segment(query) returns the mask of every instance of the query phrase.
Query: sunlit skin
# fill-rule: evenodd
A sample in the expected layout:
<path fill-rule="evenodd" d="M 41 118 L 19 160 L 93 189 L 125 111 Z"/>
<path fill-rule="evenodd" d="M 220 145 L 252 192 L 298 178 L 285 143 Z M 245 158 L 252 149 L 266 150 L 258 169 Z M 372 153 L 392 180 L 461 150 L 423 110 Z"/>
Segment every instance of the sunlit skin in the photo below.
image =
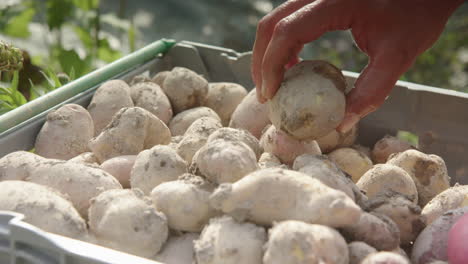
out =
<path fill-rule="evenodd" d="M 343 133 L 349 131 L 361 118 L 374 111 L 380 106 L 391 91 L 399 77 L 411 67 L 417 57 L 433 45 L 439 37 L 452 13 L 462 4 L 464 0 L 317 0 L 291 0 L 284 3 L 262 18 L 258 24 L 252 59 L 252 77 L 256 85 L 258 101 L 264 103 L 273 97 L 281 84 L 285 70 L 299 61 L 298 55 L 304 45 L 317 39 L 325 33 L 331 31 L 350 29 L 356 45 L 368 56 L 368 65 L 364 68 L 356 82 L 354 88 L 346 96 L 346 114 L 344 119 L 337 129 Z"/>

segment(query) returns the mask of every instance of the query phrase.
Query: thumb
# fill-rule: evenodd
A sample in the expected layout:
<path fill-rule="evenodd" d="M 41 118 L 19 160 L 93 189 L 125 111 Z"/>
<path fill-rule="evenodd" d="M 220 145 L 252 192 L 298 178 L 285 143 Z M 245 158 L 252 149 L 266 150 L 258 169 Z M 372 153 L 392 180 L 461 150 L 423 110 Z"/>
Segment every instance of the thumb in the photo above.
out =
<path fill-rule="evenodd" d="M 357 80 L 353 89 L 346 95 L 346 107 L 345 116 L 342 122 L 337 128 L 338 132 L 345 133 L 352 129 L 352 127 L 358 123 L 360 119 L 379 108 L 384 102 L 386 98 L 390 93 L 399 78 L 412 64 L 415 59 L 410 59 L 406 56 L 392 55 L 388 54 L 383 56 L 370 57 L 369 64 L 362 72 Z"/>

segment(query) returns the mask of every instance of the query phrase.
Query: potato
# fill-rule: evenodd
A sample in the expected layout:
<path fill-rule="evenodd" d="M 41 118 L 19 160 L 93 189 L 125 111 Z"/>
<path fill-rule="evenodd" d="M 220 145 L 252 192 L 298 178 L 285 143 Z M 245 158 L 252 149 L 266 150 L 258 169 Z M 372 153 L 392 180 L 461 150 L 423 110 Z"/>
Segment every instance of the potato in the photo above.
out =
<path fill-rule="evenodd" d="M 132 101 L 128 84 L 121 80 L 111 80 L 103 83 L 96 91 L 87 109 L 92 117 L 94 124 L 94 136 L 99 135 L 104 128 L 110 123 L 113 117 L 121 108 L 134 106 Z"/>
<path fill-rule="evenodd" d="M 263 148 L 261 147 L 259 142 L 257 138 L 255 137 L 249 132 L 245 130 L 226 127 L 224 127 L 217 130 L 209 136 L 208 141 L 209 142 L 219 139 L 234 141 L 238 141 L 242 142 L 246 144 L 253 150 L 256 155 L 257 159 L 259 159 L 263 152 Z"/>
<path fill-rule="evenodd" d="M 187 172 L 187 164 L 174 150 L 167 146 L 161 145 L 157 145 L 150 149 L 140 152 L 137 156 L 133 167 L 131 171 L 130 182 L 131 188 L 138 188 L 148 195 L 150 194 L 153 188 L 164 182 L 176 180 L 178 177 Z"/>
<path fill-rule="evenodd" d="M 422 209 L 433 197 L 450 187 L 450 178 L 448 175 L 446 165 L 442 158 L 436 155 L 428 155 L 416 150 L 411 149 L 394 155 L 390 157 L 387 163 L 398 166 L 405 170 L 412 177 L 414 182 L 415 182 L 418 193 L 418 203 Z"/>
<path fill-rule="evenodd" d="M 30 152 L 24 151 L 16 151 L 6 155 L 0 159 L 0 181 L 11 180 L 23 180 L 30 176 L 31 171 L 42 162 L 46 160 L 46 159 L 40 156 Z"/>
<path fill-rule="evenodd" d="M 205 145 L 208 139 L 209 135 L 213 133 L 217 130 L 221 128 L 222 126 L 219 120 L 209 117 L 202 117 L 193 122 L 187 130 L 184 135 L 182 139 L 175 148 L 177 152 L 187 163 L 187 164 L 191 164 L 193 157 L 198 150 Z"/>
<path fill-rule="evenodd" d="M 147 149 L 159 144 L 169 144 L 171 137 L 170 132 L 166 125 L 158 118 L 143 108 L 138 107 L 122 108 L 114 117 L 109 125 L 103 130 L 101 134 L 94 138 L 89 142 L 89 146 L 98 159 L 101 163 L 108 159 L 119 156 L 126 155 L 135 155 L 144 149 Z"/>
<path fill-rule="evenodd" d="M 359 264 L 369 255 L 373 253 L 376 253 L 377 251 L 376 249 L 361 241 L 354 241 L 348 244 L 349 260 L 349 264 Z"/>
<path fill-rule="evenodd" d="M 415 204 L 406 196 L 399 193 L 387 192 L 379 195 L 369 200 L 366 209 L 367 210 L 385 215 L 391 219 L 398 227 L 400 231 L 400 244 L 404 246 L 410 245 L 410 243 L 414 241 L 419 233 L 424 229 L 425 225 L 421 216 L 421 208 Z"/>
<path fill-rule="evenodd" d="M 340 70 L 334 66 L 324 61 L 316 60 L 304 60 L 287 70 L 284 76 L 284 79 L 274 97 L 267 103 L 269 108 L 269 117 L 274 126 L 280 129 L 292 137 L 300 140 L 309 139 L 316 139 L 325 136 L 337 127 L 344 118 L 346 101 L 344 93 L 346 89 L 346 82 L 344 77 Z"/>
<path fill-rule="evenodd" d="M 163 71 L 159 72 L 152 77 L 151 81 L 155 83 L 161 87 L 162 88 L 165 79 L 170 73 L 170 71 Z"/>
<path fill-rule="evenodd" d="M 186 233 L 181 235 L 175 236 L 170 236 L 168 240 L 165 244 L 162 249 L 159 253 L 154 259 L 165 264 L 189 264 L 194 263 L 194 251 L 193 247 L 194 241 L 199 238 L 199 233 Z"/>
<path fill-rule="evenodd" d="M 366 156 L 370 159 L 371 159 L 371 149 L 368 147 L 367 147 L 359 144 L 355 144 L 350 147 L 358 151 Z"/>
<path fill-rule="evenodd" d="M 173 114 L 171 105 L 168 98 L 164 93 L 160 86 L 152 82 L 141 82 L 130 86 L 131 96 L 135 106 L 143 108 L 147 110 L 153 114 L 167 125 L 172 118 Z"/>
<path fill-rule="evenodd" d="M 382 252 L 373 253 L 364 259 L 361 264 L 410 264 L 410 263 L 407 259 L 400 255 L 396 253 L 390 252 L 386 252 L 382 251 Z"/>
<path fill-rule="evenodd" d="M 183 174 L 178 180 L 161 183 L 151 191 L 151 198 L 157 210 L 163 212 L 167 217 L 169 227 L 175 230 L 193 232 L 200 232 L 208 221 L 217 214 L 216 210 L 209 205 L 209 198 L 214 189 L 214 185 L 199 176 L 188 174 Z"/>
<path fill-rule="evenodd" d="M 139 83 L 147 82 L 151 82 L 151 79 L 147 76 L 144 74 L 141 74 L 134 76 L 131 80 L 129 84 L 131 86 L 132 86 Z"/>
<path fill-rule="evenodd" d="M 468 246 L 466 242 L 468 239 L 468 214 L 465 213 L 462 217 L 459 218 L 451 228 L 448 235 L 447 252 L 449 263 L 454 264 L 464 264 L 468 262 Z"/>
<path fill-rule="evenodd" d="M 349 264 L 348 248 L 345 239 L 335 230 L 326 226 L 310 224 L 298 221 L 290 221 L 284 221 L 274 225 L 269 232 L 269 238 L 265 248 L 266 248 L 263 260 L 263 264 L 277 264 L 292 263 L 299 264 L 320 263 Z"/>
<path fill-rule="evenodd" d="M 436 260 L 446 261 L 448 260 L 447 249 L 447 243 L 450 229 L 464 214 L 468 213 L 468 206 L 448 211 L 434 221 L 423 230 L 418 236 L 413 245 L 411 256 L 411 262 L 415 264 L 421 264 Z M 466 244 L 466 241 L 462 242 Z"/>
<path fill-rule="evenodd" d="M 223 126 L 228 126 L 232 114 L 236 108 L 247 94 L 247 90 L 242 86 L 238 84 L 234 83 L 224 82 L 219 82 L 217 83 L 210 83 L 209 86 L 208 92 L 204 101 L 203 105 L 212 109 L 220 116 Z"/>
<path fill-rule="evenodd" d="M 0 210 L 13 211 L 25 215 L 24 221 L 44 230 L 45 231 L 77 239 L 85 239 L 87 235 L 87 231 L 86 224 L 74 207 L 71 202 L 62 195 L 54 190 L 34 183 L 19 181 L 2 181 L 0 184 Z"/>
<path fill-rule="evenodd" d="M 347 195 L 354 201 L 355 199 L 353 188 L 354 183 L 348 178 L 344 174 L 339 168 L 324 155 L 317 155 L 305 154 L 300 156 L 294 161 L 293 168 L 294 169 L 300 172 L 308 175 L 315 179 L 319 180 L 324 184 L 331 188 L 342 191 Z"/>
<path fill-rule="evenodd" d="M 213 264 L 217 263 L 230 264 L 236 264 L 240 263 L 247 264 L 262 264 L 263 246 L 266 241 L 266 231 L 262 228 L 250 223 L 239 223 L 230 217 L 225 216 L 211 219 L 209 224 L 203 230 L 199 239 L 195 241 L 194 248 L 197 264 Z"/>
<path fill-rule="evenodd" d="M 91 152 L 84 152 L 75 157 L 68 160 L 69 162 L 73 162 L 85 164 L 90 165 L 99 165 L 99 162 L 96 156 Z"/>
<path fill-rule="evenodd" d="M 193 122 L 200 118 L 205 117 L 209 117 L 218 120 L 220 123 L 221 121 L 220 117 L 211 109 L 207 107 L 198 107 L 186 110 L 178 114 L 170 121 L 169 126 L 172 136 L 176 136 L 183 135 Z"/>
<path fill-rule="evenodd" d="M 34 147 L 35 147 L 35 153 L 43 157 L 66 160 L 70 159 L 84 152 L 88 151 L 88 142 L 94 135 L 94 127 L 92 118 L 86 109 L 79 105 L 75 104 L 67 104 L 55 110 L 48 113 L 46 121 L 37 135 Z"/>
<path fill-rule="evenodd" d="M 372 168 L 372 161 L 366 156 L 360 152 L 354 149 L 350 148 L 340 148 L 335 150 L 328 154 L 329 158 L 338 165 L 338 167 L 350 175 L 351 175 L 353 182 L 357 183 L 364 173 L 365 173 Z"/>
<path fill-rule="evenodd" d="M 328 153 L 339 147 L 349 147 L 354 144 L 355 141 L 357 137 L 357 130 L 358 132 L 357 126 L 353 126 L 353 128 L 349 131 L 348 132 L 343 134 L 338 132 L 337 130 L 333 130 L 329 133 L 322 137 L 316 139 L 317 142 L 319 146 L 323 153 Z"/>
<path fill-rule="evenodd" d="M 293 163 L 295 158 L 303 154 L 321 154 L 321 151 L 316 141 L 312 140 L 305 140 L 301 141 L 291 137 L 282 131 L 277 129 L 276 127 L 272 125 L 265 131 L 260 140 L 260 144 L 263 148 L 265 152 L 271 153 L 278 157 L 282 163 L 289 165 Z"/>
<path fill-rule="evenodd" d="M 237 181 L 249 173 L 258 169 L 257 160 L 255 154 L 251 148 L 242 142 L 228 141 L 220 139 L 208 143 L 201 148 L 196 154 L 190 167 L 190 172 L 194 174 L 198 174 L 217 184 L 228 182 L 233 182 Z"/>
<path fill-rule="evenodd" d="M 201 105 L 208 92 L 208 82 L 201 76 L 189 69 L 181 67 L 174 67 L 165 77 L 161 87 L 169 99 L 171 103 L 173 110 L 176 114 L 188 109 Z"/>
<path fill-rule="evenodd" d="M 447 211 L 458 208 L 463 207 L 468 205 L 468 185 L 460 185 L 456 184 L 455 186 L 449 188 L 435 196 L 430 202 L 425 205 L 421 213 L 424 218 L 427 225 L 431 224 L 435 220 Z"/>
<path fill-rule="evenodd" d="M 100 194 L 101 192 L 112 189 L 122 189 L 122 187 L 118 181 L 110 174 L 100 169 L 83 164 L 61 161 L 49 161 L 45 162 L 42 162 L 41 165 L 32 170 L 29 176 L 24 180 L 53 188 L 60 192 L 69 196 L 71 201 L 80 214 L 86 219 L 88 211 L 90 199 Z"/>
<path fill-rule="evenodd" d="M 362 241 L 375 248 L 378 250 L 391 250 L 399 246 L 400 242 L 400 233 L 397 225 L 388 217 L 383 214 L 363 212 L 358 221 L 351 222 L 346 226 L 342 228 L 342 235 L 350 241 Z"/>
<path fill-rule="evenodd" d="M 100 165 L 101 169 L 107 172 L 116 178 L 124 188 L 130 188 L 130 180 L 131 170 L 135 162 L 137 155 L 125 155 L 123 156 L 118 156 L 107 160 Z"/>
<path fill-rule="evenodd" d="M 231 115 L 231 119 L 229 123 L 229 127 L 234 128 L 241 129 L 245 130 L 249 132 L 258 139 L 261 137 L 263 129 L 269 124 L 271 123 L 268 116 L 268 109 L 266 104 L 260 104 L 257 99 L 256 94 L 256 89 L 252 89 L 237 107 Z"/>
<path fill-rule="evenodd" d="M 408 150 L 413 148 L 409 143 L 396 137 L 387 135 L 383 137 L 383 138 L 376 142 L 372 150 L 372 160 L 376 163 L 385 163 L 390 155 Z"/>
<path fill-rule="evenodd" d="M 110 190 L 102 193 L 91 201 L 91 206 L 89 209 L 89 225 L 90 231 L 96 237 L 97 241 L 100 245 L 143 257 L 151 257 L 159 251 L 167 239 L 168 235 L 168 231 L 167 220 L 163 213 L 157 211 L 148 197 L 145 197 L 141 191 L 136 188 L 131 190 Z"/>
<path fill-rule="evenodd" d="M 382 193 L 390 191 L 403 194 L 409 198 L 414 204 L 418 204 L 418 195 L 415 183 L 409 174 L 401 168 L 390 164 L 376 164 L 362 176 L 356 183 L 357 187 L 364 191 L 369 198 L 373 198 Z"/>
<path fill-rule="evenodd" d="M 278 158 L 274 155 L 270 153 L 266 152 L 262 153 L 259 159 L 258 164 L 259 168 L 262 169 L 277 167 L 283 166 L 282 165 L 282 164 Z"/>
<path fill-rule="evenodd" d="M 295 171 L 276 168 L 254 171 L 233 184 L 221 184 L 210 197 L 210 202 L 213 207 L 240 220 L 248 220 L 261 225 L 272 225 L 273 221 L 298 220 L 310 223 L 327 225 L 333 227 L 339 227 L 352 224 L 360 218 L 361 210 L 346 194 L 328 187 L 319 181 L 309 176 Z"/>

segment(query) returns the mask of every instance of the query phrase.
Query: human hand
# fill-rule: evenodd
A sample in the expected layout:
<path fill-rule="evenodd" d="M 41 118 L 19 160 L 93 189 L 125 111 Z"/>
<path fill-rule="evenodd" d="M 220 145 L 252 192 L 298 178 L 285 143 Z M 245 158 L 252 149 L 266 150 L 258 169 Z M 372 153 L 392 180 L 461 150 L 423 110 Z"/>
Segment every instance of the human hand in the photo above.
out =
<path fill-rule="evenodd" d="M 315 40 L 328 31 L 343 30 L 351 29 L 352 35 L 357 45 L 369 58 L 369 62 L 356 81 L 355 86 L 346 96 L 346 111 L 345 118 L 337 129 L 341 132 L 347 132 L 363 117 L 377 109 L 384 101 L 401 75 L 408 70 L 419 55 L 433 45 L 440 35 L 449 17 L 458 6 L 462 4 L 463 0 L 440 1 L 436 0 L 291 0 L 284 3 L 262 19 L 258 24 L 256 38 L 253 50 L 252 67 L 252 76 L 256 85 L 258 99 L 262 104 L 274 96 L 280 85 L 286 68 L 298 62 L 298 55 L 305 44 Z"/>

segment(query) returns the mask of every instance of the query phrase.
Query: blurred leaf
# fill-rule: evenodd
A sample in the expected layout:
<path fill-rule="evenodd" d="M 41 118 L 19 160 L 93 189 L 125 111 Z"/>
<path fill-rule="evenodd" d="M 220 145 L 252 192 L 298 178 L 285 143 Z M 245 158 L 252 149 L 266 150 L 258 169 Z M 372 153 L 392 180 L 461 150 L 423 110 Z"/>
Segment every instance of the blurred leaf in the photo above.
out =
<path fill-rule="evenodd" d="M 76 76 L 76 75 L 74 67 L 72 67 L 68 75 L 69 75 L 70 81 L 71 81 L 75 80 Z"/>
<path fill-rule="evenodd" d="M 46 3 L 47 11 L 46 9 L 47 15 L 47 24 L 51 30 L 58 29 L 63 25 L 65 21 L 70 19 L 70 18 L 73 13 L 73 8 L 74 6 L 71 0 L 47 0 L 47 5 Z"/>
<path fill-rule="evenodd" d="M 125 31 L 129 29 L 130 28 L 130 24 L 128 20 L 122 19 L 112 13 L 108 13 L 108 14 L 101 15 L 101 18 L 100 18 L 102 22 L 107 24 L 115 28 L 121 29 L 121 30 Z"/>
<path fill-rule="evenodd" d="M 412 146 L 417 147 L 418 147 L 418 144 L 419 140 L 418 136 L 410 132 L 407 131 L 403 131 L 401 130 L 397 132 L 397 138 L 401 140 L 405 141 L 411 144 Z"/>
<path fill-rule="evenodd" d="M 132 20 L 132 24 L 131 22 L 130 27 L 128 30 L 128 40 L 130 49 L 130 53 L 131 52 L 135 51 L 136 47 L 136 29 L 134 24 Z"/>
<path fill-rule="evenodd" d="M 73 29 L 80 39 L 87 50 L 89 50 L 93 48 L 93 39 L 89 30 L 88 31 L 81 27 L 77 26 L 76 25 Z"/>
<path fill-rule="evenodd" d="M 57 88 L 62 86 L 62 85 L 56 73 L 50 68 L 47 69 L 47 74 L 49 77 L 53 82 L 54 87 Z"/>
<path fill-rule="evenodd" d="M 98 58 L 106 62 L 110 62 L 114 61 L 118 59 L 122 56 L 122 53 L 119 51 L 112 48 L 109 43 L 107 39 L 100 39 L 99 41 Z"/>
<path fill-rule="evenodd" d="M 30 36 L 30 30 L 29 32 L 28 26 L 32 19 L 36 11 L 32 8 L 27 8 L 18 15 L 12 18 L 8 21 L 8 23 L 4 29 L 4 33 L 10 36 L 21 38 L 26 38 Z"/>
<path fill-rule="evenodd" d="M 82 9 L 86 11 L 97 8 L 99 5 L 100 0 L 73 0 L 74 5 L 77 7 Z"/>
<path fill-rule="evenodd" d="M 61 47 L 57 48 L 58 53 L 57 57 L 60 65 L 63 72 L 71 72 L 72 67 L 73 68 L 77 75 L 80 76 L 84 75 L 86 73 L 90 70 L 91 61 L 89 56 L 84 59 L 81 59 L 77 53 L 73 50 L 66 50 Z"/>

